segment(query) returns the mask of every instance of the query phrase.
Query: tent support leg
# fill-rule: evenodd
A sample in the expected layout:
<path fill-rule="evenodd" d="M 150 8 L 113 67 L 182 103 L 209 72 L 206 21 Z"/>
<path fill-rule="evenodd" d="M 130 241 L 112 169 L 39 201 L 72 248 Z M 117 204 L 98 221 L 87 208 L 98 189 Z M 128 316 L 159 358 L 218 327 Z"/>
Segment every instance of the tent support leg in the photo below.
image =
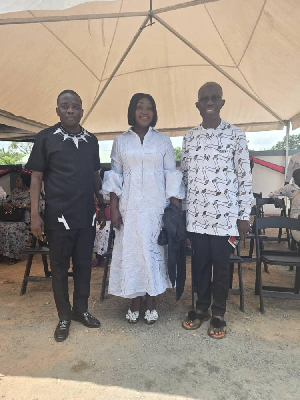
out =
<path fill-rule="evenodd" d="M 116 66 L 105 84 L 86 115 L 82 122 L 83 123 L 87 120 L 97 104 L 107 88 L 114 77 L 116 73 L 129 53 L 135 43 L 143 30 L 146 26 L 150 18 L 150 16 L 148 15 L 133 38 L 123 55 Z"/>
<path fill-rule="evenodd" d="M 288 163 L 289 151 L 289 143 L 290 129 L 290 125 L 291 127 L 290 121 L 286 121 L 285 123 L 286 129 L 286 135 L 285 152 L 285 178 L 287 174 Z M 286 177 L 285 180 L 286 182 Z"/>
<path fill-rule="evenodd" d="M 246 94 L 262 107 L 285 126 L 285 122 L 276 113 L 265 104 L 258 99 L 250 92 L 236 81 L 228 74 L 191 43 L 186 39 L 179 33 L 153 12 L 153 17 L 162 25 L 190 48 L 201 57 L 228 79 Z"/>

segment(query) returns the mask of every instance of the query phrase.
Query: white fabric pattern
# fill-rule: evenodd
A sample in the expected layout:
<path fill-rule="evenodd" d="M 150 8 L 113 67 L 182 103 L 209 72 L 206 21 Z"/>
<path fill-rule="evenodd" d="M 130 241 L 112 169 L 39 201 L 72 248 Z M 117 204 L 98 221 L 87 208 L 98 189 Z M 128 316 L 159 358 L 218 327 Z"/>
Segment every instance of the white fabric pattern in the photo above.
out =
<path fill-rule="evenodd" d="M 120 230 L 116 230 L 115 237 L 108 290 L 110 294 L 127 298 L 133 298 L 147 294 L 154 296 L 163 293 L 170 284 L 167 273 L 166 258 L 166 248 L 158 245 L 157 240 L 162 224 L 162 216 L 171 196 L 184 199 L 184 191 L 181 172 L 176 171 L 174 151 L 169 137 L 149 128 L 142 145 L 137 134 L 131 130 L 115 138 L 111 155 L 111 163 L 112 171 L 106 173 L 101 193 L 107 195 L 111 192 L 116 193 L 119 198 L 119 208 L 123 221 L 123 225 Z"/>
<path fill-rule="evenodd" d="M 63 140 L 72 140 L 78 150 L 78 147 L 79 141 L 83 141 L 87 142 L 87 137 L 90 137 L 90 135 L 82 128 L 81 132 L 78 134 L 70 134 L 64 131 L 64 130 L 62 127 L 58 127 L 53 134 L 58 134 L 63 137 Z"/>
<path fill-rule="evenodd" d="M 206 129 L 200 124 L 185 134 L 183 141 L 182 158 L 181 166 L 183 174 L 183 178 L 187 193 L 184 207 L 187 211 L 187 231 L 205 234 L 223 236 L 229 235 L 238 236 L 237 219 L 248 220 L 250 215 L 252 198 L 252 179 L 246 138 L 244 132 L 232 125 L 222 120 L 220 124 L 216 129 Z"/>
<path fill-rule="evenodd" d="M 102 255 L 107 252 L 108 248 L 108 243 L 111 221 L 107 221 L 105 226 L 101 231 L 100 226 L 97 222 L 96 227 L 96 233 L 93 252 L 97 253 L 98 255 Z"/>
<path fill-rule="evenodd" d="M 298 218 L 300 214 L 300 187 L 294 183 L 293 184 L 289 184 L 279 189 L 274 191 L 269 194 L 269 197 L 273 198 L 277 198 L 283 196 L 285 196 L 289 198 L 291 202 L 291 210 L 290 217 L 298 219 Z M 292 230 L 291 232 L 294 239 L 298 242 L 300 242 L 300 232 L 298 231 L 294 231 Z"/>
<path fill-rule="evenodd" d="M 287 170 L 285 181 L 289 183 L 293 175 L 293 173 L 295 170 L 300 168 L 300 153 L 296 153 L 290 158 Z"/>

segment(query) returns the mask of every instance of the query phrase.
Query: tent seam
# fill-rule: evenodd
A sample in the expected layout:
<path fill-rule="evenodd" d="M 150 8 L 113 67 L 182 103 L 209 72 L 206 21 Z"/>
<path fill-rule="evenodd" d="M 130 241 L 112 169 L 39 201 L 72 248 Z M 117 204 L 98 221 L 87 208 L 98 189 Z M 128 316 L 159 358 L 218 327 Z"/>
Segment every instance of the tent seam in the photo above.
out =
<path fill-rule="evenodd" d="M 237 66 L 239 67 L 250 45 L 250 43 L 253 37 L 258 24 L 261 18 L 261 16 L 265 8 L 267 1 L 268 0 L 264 0 L 264 3 L 261 9 L 260 13 L 253 29 L 247 44 L 242 55 L 240 60 Z"/>
<path fill-rule="evenodd" d="M 77 59 L 100 83 L 100 78 L 90 69 L 78 55 L 70 48 L 48 27 L 44 24 L 46 23 L 41 23 L 42 26 L 53 36 Z M 34 15 L 31 10 L 30 12 L 34 18 Z"/>

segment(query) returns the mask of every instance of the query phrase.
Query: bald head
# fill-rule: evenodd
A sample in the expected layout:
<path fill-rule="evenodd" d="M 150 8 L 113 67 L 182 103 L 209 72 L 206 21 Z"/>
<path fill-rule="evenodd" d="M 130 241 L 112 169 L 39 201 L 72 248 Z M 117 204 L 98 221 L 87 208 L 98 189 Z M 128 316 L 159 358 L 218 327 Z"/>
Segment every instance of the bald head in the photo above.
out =
<path fill-rule="evenodd" d="M 218 89 L 218 92 L 219 90 L 222 98 L 223 96 L 223 92 L 222 88 L 218 83 L 214 82 L 206 82 L 206 83 L 202 85 L 198 91 L 198 99 L 200 99 L 200 95 L 201 91 L 202 91 L 207 88 L 212 87 L 214 87 Z"/>
<path fill-rule="evenodd" d="M 212 128 L 214 129 L 221 123 L 220 112 L 226 101 L 221 97 L 223 96 L 222 87 L 218 83 L 214 82 L 207 82 L 199 89 L 198 94 L 198 101 L 196 102 L 196 106 L 199 111 L 201 115 L 203 120 L 202 125 L 206 128 Z"/>

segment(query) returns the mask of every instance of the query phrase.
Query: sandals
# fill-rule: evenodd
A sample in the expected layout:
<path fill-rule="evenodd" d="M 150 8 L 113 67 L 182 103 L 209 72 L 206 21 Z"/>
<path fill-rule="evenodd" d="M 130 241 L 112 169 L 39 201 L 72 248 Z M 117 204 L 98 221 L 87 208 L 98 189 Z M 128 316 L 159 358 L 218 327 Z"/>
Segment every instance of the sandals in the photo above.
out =
<path fill-rule="evenodd" d="M 146 322 L 148 325 L 153 324 L 158 320 L 158 314 L 156 310 L 154 309 L 150 311 L 150 310 L 145 311 L 145 315 L 144 318 Z"/>
<path fill-rule="evenodd" d="M 218 319 L 220 318 L 212 318 L 210 324 L 211 326 L 212 324 L 213 328 L 217 328 L 226 327 L 226 322 L 223 320 Z M 210 333 L 210 326 L 208 330 L 208 334 L 211 338 L 218 339 L 222 339 L 226 336 L 226 332 L 225 328 L 224 331 L 219 334 Z"/>
<path fill-rule="evenodd" d="M 126 319 L 127 319 L 129 323 L 134 324 L 138 322 L 139 318 L 139 311 L 136 311 L 132 312 L 129 308 L 128 311 L 126 315 Z"/>
<path fill-rule="evenodd" d="M 196 312 L 198 311 L 190 310 L 188 314 L 184 321 L 182 323 L 182 327 L 187 330 L 195 330 L 199 328 L 201 328 L 200 327 L 204 321 L 206 321 L 210 318 L 210 314 L 208 312 L 202 313 Z M 200 322 L 193 326 L 190 326 L 190 323 L 195 321 L 197 318 L 199 321 Z"/>

